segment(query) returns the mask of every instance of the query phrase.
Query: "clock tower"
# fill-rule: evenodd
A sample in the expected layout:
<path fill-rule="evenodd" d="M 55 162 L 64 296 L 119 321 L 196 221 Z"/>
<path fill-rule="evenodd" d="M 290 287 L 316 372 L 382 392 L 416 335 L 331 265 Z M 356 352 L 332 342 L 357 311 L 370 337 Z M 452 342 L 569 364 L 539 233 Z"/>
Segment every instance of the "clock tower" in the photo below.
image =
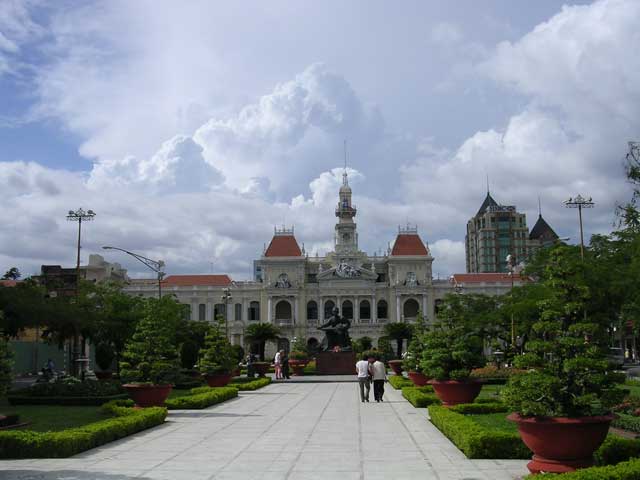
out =
<path fill-rule="evenodd" d="M 335 210 L 335 214 L 338 218 L 338 222 L 335 227 L 335 252 L 337 256 L 342 258 L 347 257 L 353 258 L 358 252 L 358 236 L 354 219 L 356 212 L 356 208 L 352 204 L 352 190 L 348 183 L 346 168 L 343 174 L 343 183 L 339 191 L 339 202 Z"/>

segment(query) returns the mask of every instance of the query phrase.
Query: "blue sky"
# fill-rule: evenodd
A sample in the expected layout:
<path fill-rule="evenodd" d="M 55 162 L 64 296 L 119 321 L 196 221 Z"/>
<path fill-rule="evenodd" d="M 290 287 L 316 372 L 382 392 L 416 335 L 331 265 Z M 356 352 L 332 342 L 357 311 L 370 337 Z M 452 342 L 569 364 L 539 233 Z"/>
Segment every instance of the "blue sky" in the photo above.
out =
<path fill-rule="evenodd" d="M 560 235 L 578 238 L 575 212 L 563 208 L 562 200 L 578 193 L 593 196 L 598 206 L 586 217 L 588 233 L 610 231 L 615 205 L 630 197 L 622 166 L 627 141 L 639 138 L 640 59 L 628 54 L 639 41 L 640 3 L 632 0 L 603 0 L 595 2 L 517 1 L 402 2 L 256 2 L 68 1 L 10 0 L 0 3 L 0 185 L 5 197 L 0 213 L 8 227 L 0 236 L 0 264 L 34 274 L 42 263 L 72 264 L 74 232 L 63 216 L 67 210 L 81 206 L 98 211 L 95 222 L 87 227 L 83 253 L 98 252 L 101 245 L 112 244 L 165 260 L 170 273 L 207 273 L 212 269 L 246 279 L 276 223 L 295 224 L 298 239 L 311 254 L 330 250 L 344 138 L 348 140 L 349 164 L 362 248 L 369 252 L 387 248 L 401 222 L 417 223 L 435 258 L 434 272 L 442 276 L 464 269 L 464 228 L 484 197 L 487 173 L 495 199 L 527 212 L 530 226 L 536 221 L 538 194 L 542 197 L 544 215 Z M 145 273 L 124 258 L 120 259 L 136 275 Z"/>

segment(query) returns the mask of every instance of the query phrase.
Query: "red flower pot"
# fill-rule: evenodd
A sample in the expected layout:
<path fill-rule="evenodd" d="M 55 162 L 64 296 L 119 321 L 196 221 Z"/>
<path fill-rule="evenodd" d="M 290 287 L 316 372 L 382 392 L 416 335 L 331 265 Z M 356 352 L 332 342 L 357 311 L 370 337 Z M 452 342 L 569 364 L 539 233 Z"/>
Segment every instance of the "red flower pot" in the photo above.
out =
<path fill-rule="evenodd" d="M 471 403 L 474 401 L 479 394 L 482 387 L 482 383 L 478 381 L 457 381 L 453 380 L 445 381 L 440 381 L 432 380 L 428 382 L 433 388 L 436 394 L 444 406 L 453 406 L 458 404 Z"/>
<path fill-rule="evenodd" d="M 305 360 L 289 360 L 289 364 L 293 371 L 293 375 L 298 376 L 303 376 L 304 374 L 304 369 L 306 366 L 308 362 Z"/>
<path fill-rule="evenodd" d="M 173 387 L 171 384 L 154 385 L 136 384 L 124 384 L 123 387 L 138 407 L 142 407 L 163 406 L 166 399 L 169 395 Z"/>
<path fill-rule="evenodd" d="M 107 380 L 111 379 L 113 375 L 113 371 L 94 371 L 95 377 L 99 380 Z"/>
<path fill-rule="evenodd" d="M 232 376 L 237 377 L 241 376 L 241 371 L 240 367 L 238 367 L 234 369 L 232 373 Z"/>
<path fill-rule="evenodd" d="M 419 387 L 427 385 L 429 378 L 422 373 L 421 372 L 409 371 L 407 374 L 409 378 L 413 383 L 414 385 Z"/>
<path fill-rule="evenodd" d="M 616 415 L 571 418 L 563 417 L 523 417 L 516 413 L 512 413 L 506 418 L 518 425 L 519 433 L 524 443 L 534 454 L 532 460 L 527 466 L 532 473 L 548 472 L 555 473 L 562 473 L 593 465 L 593 453 L 604 441 L 609 430 L 609 426 Z"/>
<path fill-rule="evenodd" d="M 222 387 L 227 385 L 231 381 L 232 377 L 232 373 L 217 373 L 215 374 L 205 374 L 205 378 L 209 387 Z"/>
<path fill-rule="evenodd" d="M 258 375 L 260 377 L 265 377 L 265 376 L 269 369 L 270 365 L 269 363 L 265 362 L 255 362 L 251 365 L 253 365 L 254 370 Z"/>
<path fill-rule="evenodd" d="M 388 363 L 390 367 L 393 371 L 395 375 L 402 375 L 403 368 L 402 367 L 402 360 L 389 360 Z"/>

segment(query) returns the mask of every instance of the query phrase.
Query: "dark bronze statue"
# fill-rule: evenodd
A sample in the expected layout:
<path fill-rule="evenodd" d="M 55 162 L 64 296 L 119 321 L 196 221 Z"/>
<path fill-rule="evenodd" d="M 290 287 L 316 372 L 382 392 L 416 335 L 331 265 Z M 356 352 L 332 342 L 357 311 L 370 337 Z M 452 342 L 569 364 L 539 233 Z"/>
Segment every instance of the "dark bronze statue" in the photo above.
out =
<path fill-rule="evenodd" d="M 341 350 L 351 350 L 351 340 L 348 332 L 351 322 L 347 319 L 341 316 L 337 307 L 334 307 L 332 311 L 332 317 L 322 325 L 318 327 L 318 329 L 324 331 L 326 336 L 327 342 L 326 351 L 332 351 L 337 347 Z"/>

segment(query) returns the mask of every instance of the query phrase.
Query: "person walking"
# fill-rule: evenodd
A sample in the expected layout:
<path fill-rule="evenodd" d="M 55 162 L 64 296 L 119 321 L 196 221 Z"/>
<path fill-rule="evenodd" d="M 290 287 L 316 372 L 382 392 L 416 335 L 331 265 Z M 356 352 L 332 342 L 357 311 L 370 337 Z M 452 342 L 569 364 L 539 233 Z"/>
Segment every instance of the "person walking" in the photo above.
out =
<path fill-rule="evenodd" d="M 360 360 L 355 365 L 357 378 L 359 383 L 359 388 L 360 392 L 361 402 L 369 402 L 370 384 L 370 377 L 368 357 L 364 354 Z"/>
<path fill-rule="evenodd" d="M 384 383 L 387 377 L 386 374 L 386 369 L 384 364 L 381 360 L 377 356 L 370 368 L 371 370 L 373 380 L 374 396 L 376 402 L 382 402 L 384 393 Z"/>
<path fill-rule="evenodd" d="M 281 359 L 283 351 L 281 350 L 275 354 L 274 360 L 275 378 L 278 379 L 282 378 Z"/>
<path fill-rule="evenodd" d="M 280 361 L 281 365 L 281 372 L 282 378 L 286 379 L 290 379 L 289 366 L 289 361 L 288 354 L 283 350 L 281 353 Z"/>

